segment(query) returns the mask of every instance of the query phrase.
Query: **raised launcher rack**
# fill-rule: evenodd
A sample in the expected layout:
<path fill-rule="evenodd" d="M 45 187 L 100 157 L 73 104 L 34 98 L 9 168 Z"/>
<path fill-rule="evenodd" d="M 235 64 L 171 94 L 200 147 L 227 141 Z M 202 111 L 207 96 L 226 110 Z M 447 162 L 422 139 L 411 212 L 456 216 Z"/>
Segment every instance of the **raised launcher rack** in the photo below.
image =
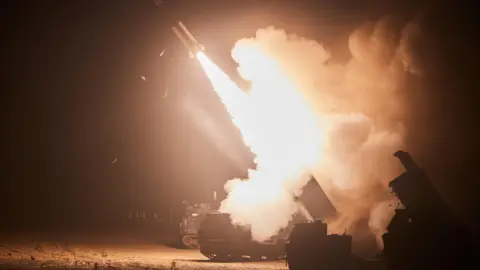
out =
<path fill-rule="evenodd" d="M 383 253 L 386 260 L 386 268 L 390 270 L 419 269 L 470 269 L 472 246 L 470 242 L 470 233 L 463 227 L 458 224 L 422 169 L 417 165 L 409 153 L 398 150 L 394 155 L 399 158 L 406 170 L 402 175 L 391 181 L 390 186 L 395 194 L 403 205 L 405 209 L 397 209 L 395 215 L 387 228 L 387 233 L 383 234 L 384 249 Z"/>
<path fill-rule="evenodd" d="M 319 269 L 329 270 L 332 269 L 351 269 L 355 262 L 351 252 L 352 237 L 345 234 L 343 235 L 327 234 L 327 224 L 322 221 L 319 220 L 311 222 L 299 223 L 294 226 L 286 246 L 286 260 L 290 270 Z"/>

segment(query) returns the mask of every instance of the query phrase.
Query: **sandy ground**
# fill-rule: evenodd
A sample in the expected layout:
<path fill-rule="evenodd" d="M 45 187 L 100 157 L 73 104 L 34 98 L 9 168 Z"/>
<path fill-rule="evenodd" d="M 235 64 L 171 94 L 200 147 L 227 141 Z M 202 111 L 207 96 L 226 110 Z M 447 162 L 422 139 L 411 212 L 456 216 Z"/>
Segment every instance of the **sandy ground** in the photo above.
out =
<path fill-rule="evenodd" d="M 45 237 L 23 237 L 0 237 L 0 269 L 62 268 L 77 269 L 110 269 L 114 268 L 127 269 L 254 269 L 287 269 L 284 261 L 262 262 L 244 262 L 222 263 L 211 262 L 196 250 L 176 249 L 154 241 L 131 239 L 124 239 L 112 237 L 99 237 L 93 238 L 81 237 L 58 240 Z"/>

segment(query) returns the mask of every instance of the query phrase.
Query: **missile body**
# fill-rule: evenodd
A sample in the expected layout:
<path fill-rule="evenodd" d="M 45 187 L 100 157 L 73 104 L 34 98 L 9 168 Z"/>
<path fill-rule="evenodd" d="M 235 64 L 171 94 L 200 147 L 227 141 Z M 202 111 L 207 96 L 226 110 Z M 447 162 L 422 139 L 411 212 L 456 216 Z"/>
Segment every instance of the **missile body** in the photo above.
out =
<path fill-rule="evenodd" d="M 175 34 L 180 40 L 188 51 L 189 51 L 191 59 L 192 58 L 194 58 L 198 52 L 203 51 L 204 51 L 204 46 L 197 41 L 193 35 L 192 35 L 181 21 L 179 21 L 177 25 L 172 27 L 172 29 Z"/>

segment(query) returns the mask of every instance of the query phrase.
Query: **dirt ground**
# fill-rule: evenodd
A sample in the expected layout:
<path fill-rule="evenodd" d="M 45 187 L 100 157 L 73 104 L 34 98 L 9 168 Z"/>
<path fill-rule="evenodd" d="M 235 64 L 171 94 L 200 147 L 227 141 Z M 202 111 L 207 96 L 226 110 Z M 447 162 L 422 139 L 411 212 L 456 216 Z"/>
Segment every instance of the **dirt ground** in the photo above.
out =
<path fill-rule="evenodd" d="M 262 262 L 244 262 L 222 263 L 211 262 L 196 250 L 178 249 L 166 245 L 166 237 L 161 237 L 155 240 L 140 238 L 110 235 L 82 235 L 63 237 L 58 236 L 54 237 L 37 235 L 21 236 L 5 235 L 0 237 L 0 269 L 30 269 L 34 268 L 55 269 L 167 269 L 287 269 L 284 261 Z"/>

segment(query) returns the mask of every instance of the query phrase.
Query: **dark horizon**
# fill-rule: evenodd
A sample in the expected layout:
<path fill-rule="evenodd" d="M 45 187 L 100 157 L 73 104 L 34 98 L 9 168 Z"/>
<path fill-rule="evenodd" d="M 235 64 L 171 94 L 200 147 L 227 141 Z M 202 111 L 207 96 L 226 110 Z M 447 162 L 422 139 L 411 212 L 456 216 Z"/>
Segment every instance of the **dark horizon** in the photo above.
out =
<path fill-rule="evenodd" d="M 205 200 L 213 190 L 222 191 L 223 182 L 234 177 L 244 176 L 246 167 L 252 165 L 250 152 L 243 145 L 239 134 L 213 93 L 205 76 L 175 37 L 170 28 L 174 21 L 182 19 L 212 53 L 212 58 L 228 71 L 236 69 L 228 53 L 235 40 L 254 34 L 256 29 L 271 24 L 311 38 L 319 38 L 327 46 L 342 42 L 352 29 L 367 20 L 377 20 L 385 14 L 395 14 L 407 21 L 420 14 L 426 45 L 418 54 L 423 60 L 427 76 L 424 93 L 411 102 L 412 118 L 407 127 L 409 131 L 407 148 L 430 175 L 441 194 L 458 215 L 470 223 L 475 219 L 476 195 L 474 180 L 478 174 L 475 155 L 480 148 L 476 134 L 478 86 L 476 78 L 476 44 L 473 40 L 475 20 L 473 15 L 447 5 L 415 4 L 411 1 L 367 1 L 363 4 L 353 4 L 348 1 L 307 1 L 287 5 L 285 1 L 232 1 L 228 3 L 216 1 L 168 1 L 156 7 L 153 1 L 6 1 L 2 9 L 2 28 L 4 48 L 2 115 L 4 156 L 1 195 L 2 215 L 0 219 L 2 226 L 35 228 L 39 227 L 70 226 L 84 222 L 115 224 L 119 217 L 126 217 L 130 210 L 142 210 L 164 213 L 184 199 L 195 201 Z M 219 124 L 242 160 L 237 163 L 231 161 L 205 138 L 182 108 L 182 100 L 187 95 L 199 101 L 199 106 L 210 113 Z"/>

